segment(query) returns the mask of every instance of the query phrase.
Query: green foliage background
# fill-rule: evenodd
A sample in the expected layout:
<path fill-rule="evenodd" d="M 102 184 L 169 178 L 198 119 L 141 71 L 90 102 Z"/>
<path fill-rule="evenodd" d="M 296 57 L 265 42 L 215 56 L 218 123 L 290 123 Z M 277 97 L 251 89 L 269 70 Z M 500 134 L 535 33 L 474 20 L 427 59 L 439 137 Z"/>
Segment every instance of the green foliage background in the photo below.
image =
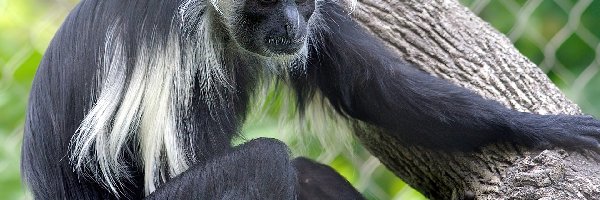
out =
<path fill-rule="evenodd" d="M 536 1 L 514 0 L 462 0 L 463 4 L 469 6 L 502 32 L 508 33 L 518 49 L 533 61 L 541 66 L 568 96 L 582 106 L 585 112 L 600 116 L 600 52 L 600 1 L 590 1 L 579 15 L 575 16 L 566 8 L 575 7 L 581 1 L 571 0 L 546 0 Z M 75 4 L 77 0 L 0 0 L 0 199 L 23 199 L 27 197 L 20 179 L 19 167 L 20 149 L 27 98 L 31 82 L 44 51 L 53 35 L 68 12 Z M 304 153 L 311 157 L 326 160 L 371 199 L 424 199 L 421 195 L 396 178 L 370 157 L 367 152 L 358 147 L 351 156 L 337 152 L 324 152 L 322 148 L 315 144 L 311 144 Z M 279 138 L 276 120 L 271 115 L 246 127 L 247 138 L 266 136 Z M 574 34 L 567 31 L 565 39 L 557 38 L 557 35 L 563 34 L 565 27 L 572 27 Z M 529 15 L 523 16 L 521 11 L 529 7 L 535 8 Z M 525 26 L 516 34 L 515 27 L 524 20 Z M 548 44 L 557 46 L 549 49 Z M 531 2 L 539 3 L 532 6 Z M 549 56 L 557 59 L 548 59 Z"/>

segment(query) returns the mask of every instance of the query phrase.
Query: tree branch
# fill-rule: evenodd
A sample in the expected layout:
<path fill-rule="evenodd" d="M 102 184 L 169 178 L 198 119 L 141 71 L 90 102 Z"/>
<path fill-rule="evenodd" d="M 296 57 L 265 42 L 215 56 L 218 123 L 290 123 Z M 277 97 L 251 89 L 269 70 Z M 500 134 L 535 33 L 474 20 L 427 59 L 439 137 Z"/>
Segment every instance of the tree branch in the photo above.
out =
<path fill-rule="evenodd" d="M 361 24 L 383 40 L 403 58 L 436 76 L 450 80 L 460 85 L 473 90 L 487 98 L 494 99 L 515 110 L 544 114 L 581 114 L 579 107 L 566 98 L 538 67 L 519 52 L 508 39 L 455 0 L 361 0 L 353 14 Z M 508 144 L 496 144 L 488 146 L 477 152 L 462 153 L 458 152 L 437 152 L 429 149 L 414 147 L 404 147 L 401 143 L 381 132 L 370 130 L 356 133 L 361 142 L 393 172 L 416 189 L 432 199 L 461 199 L 474 195 L 479 199 L 513 198 L 522 199 L 537 199 L 541 198 L 564 199 L 600 198 L 600 163 L 579 153 L 555 149 L 538 152 L 534 152 Z"/>

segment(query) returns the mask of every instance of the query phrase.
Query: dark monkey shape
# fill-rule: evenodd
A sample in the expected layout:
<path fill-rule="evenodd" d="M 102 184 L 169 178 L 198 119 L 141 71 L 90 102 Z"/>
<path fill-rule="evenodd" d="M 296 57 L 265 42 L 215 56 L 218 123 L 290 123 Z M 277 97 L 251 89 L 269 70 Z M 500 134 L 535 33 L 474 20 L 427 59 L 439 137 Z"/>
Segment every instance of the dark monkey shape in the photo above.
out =
<path fill-rule="evenodd" d="M 317 95 L 322 96 L 335 111 L 349 122 L 365 123 L 381 129 L 409 145 L 417 145 L 442 150 L 471 150 L 492 142 L 510 142 L 534 148 L 554 147 L 598 149 L 600 136 L 600 122 L 588 116 L 538 115 L 513 111 L 462 88 L 422 72 L 395 55 L 378 40 L 352 20 L 347 7 L 335 0 L 82 0 L 71 13 L 53 39 L 39 67 L 30 96 L 22 154 L 22 175 L 36 199 L 115 199 L 119 198 L 180 199 L 362 199 L 361 195 L 337 173 L 328 167 L 303 158 L 291 159 L 286 145 L 274 139 L 257 139 L 235 147 L 230 143 L 239 133 L 250 103 L 265 81 L 274 80 L 293 89 L 300 111 Z"/>

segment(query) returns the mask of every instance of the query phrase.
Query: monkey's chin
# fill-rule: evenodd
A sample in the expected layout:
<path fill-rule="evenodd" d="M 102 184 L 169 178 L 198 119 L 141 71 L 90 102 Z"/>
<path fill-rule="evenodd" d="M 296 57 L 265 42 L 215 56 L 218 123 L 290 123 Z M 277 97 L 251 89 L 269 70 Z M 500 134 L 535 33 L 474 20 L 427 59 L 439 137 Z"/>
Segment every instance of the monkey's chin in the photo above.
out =
<path fill-rule="evenodd" d="M 299 53 L 299 48 L 297 49 L 270 49 L 269 52 L 270 56 L 293 56 Z"/>
<path fill-rule="evenodd" d="M 302 46 L 298 45 L 299 46 L 293 45 L 282 45 L 280 46 L 271 46 L 267 47 L 267 51 L 270 52 L 268 53 L 274 56 L 284 56 L 293 55 L 298 54 Z"/>

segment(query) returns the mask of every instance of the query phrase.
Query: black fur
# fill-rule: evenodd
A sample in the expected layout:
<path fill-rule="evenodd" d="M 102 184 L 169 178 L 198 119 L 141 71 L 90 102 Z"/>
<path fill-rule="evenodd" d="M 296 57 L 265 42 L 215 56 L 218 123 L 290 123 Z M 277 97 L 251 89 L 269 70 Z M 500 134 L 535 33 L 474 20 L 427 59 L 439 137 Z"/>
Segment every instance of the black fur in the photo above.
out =
<path fill-rule="evenodd" d="M 343 8 L 330 1 L 323 1 L 324 23 L 317 43 L 311 43 L 307 73 L 292 73 L 292 84 L 298 93 L 300 106 L 316 92 L 322 92 L 339 113 L 384 129 L 408 145 L 419 145 L 437 148 L 472 149 L 491 142 L 506 141 L 532 146 L 550 145 L 590 147 L 597 148 L 600 123 L 591 117 L 581 116 L 544 116 L 512 111 L 492 101 L 486 100 L 467 90 L 426 74 L 397 58 L 376 39 L 356 24 Z M 35 78 L 30 98 L 22 153 L 22 171 L 24 179 L 37 199 L 114 199 L 119 197 L 96 181 L 94 174 L 88 177 L 76 173 L 69 161 L 69 144 L 79 125 L 93 103 L 100 57 L 104 51 L 105 37 L 110 26 L 117 19 L 123 20 L 125 27 L 123 40 L 129 45 L 125 52 L 127 58 L 136 58 L 140 53 L 134 48 L 144 42 L 150 44 L 164 44 L 173 22 L 174 16 L 181 2 L 177 0 L 83 0 L 72 12 L 54 38 L 46 53 Z M 196 153 L 198 159 L 188 170 L 164 183 L 147 198 L 156 199 L 276 199 L 344 197 L 359 199 L 363 198 L 337 174 L 324 166 L 302 160 L 290 161 L 287 148 L 283 143 L 269 139 L 258 139 L 234 148 L 229 143 L 238 132 L 245 115 L 249 96 L 255 89 L 257 63 L 231 52 L 225 52 L 224 65 L 235 72 L 232 92 L 222 94 L 226 106 L 211 109 L 198 94 L 192 99 L 192 116 L 183 120 L 191 126 L 181 130 L 197 143 L 185 149 Z M 120 197 L 139 199 L 144 197 L 143 171 L 139 165 L 138 144 L 133 140 L 123 155 L 132 177 L 121 182 L 123 190 Z M 304 185 L 297 182 L 307 177 L 319 180 L 318 184 Z M 133 75 L 132 70 L 123 72 L 129 80 Z M 133 65 L 134 59 L 128 59 L 126 65 Z M 149 30 L 159 30 L 153 36 Z M 196 82 L 196 91 L 201 88 Z"/>

